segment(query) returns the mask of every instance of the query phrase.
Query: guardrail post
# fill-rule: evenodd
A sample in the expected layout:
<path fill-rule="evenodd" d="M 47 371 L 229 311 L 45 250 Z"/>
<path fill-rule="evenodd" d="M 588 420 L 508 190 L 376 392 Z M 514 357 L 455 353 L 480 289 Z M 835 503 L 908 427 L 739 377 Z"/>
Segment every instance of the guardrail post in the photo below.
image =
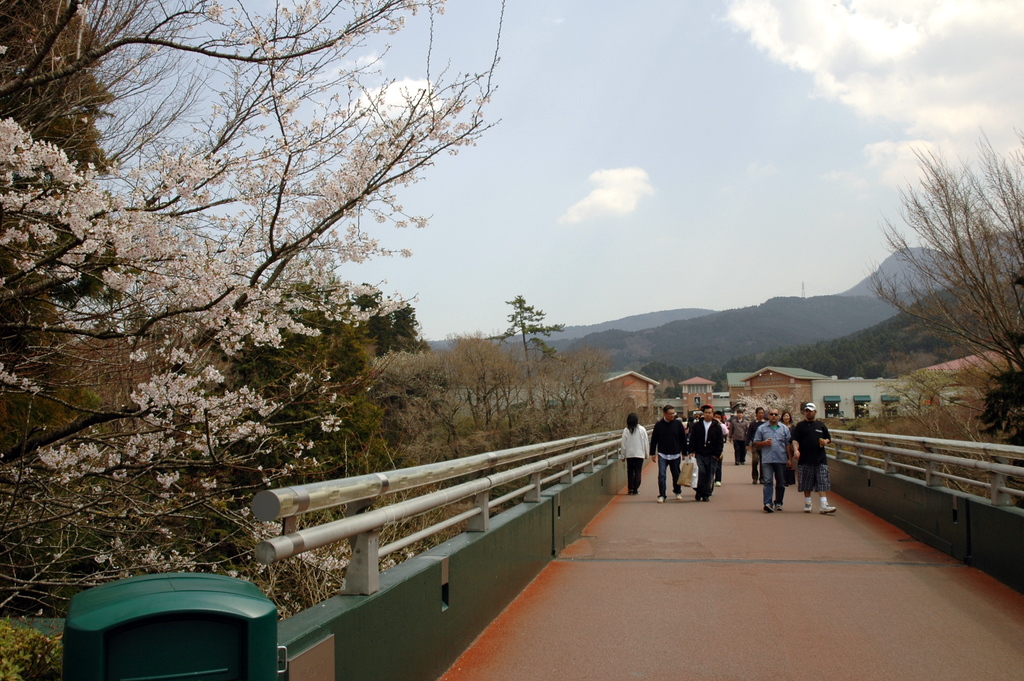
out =
<path fill-rule="evenodd" d="M 351 548 L 351 557 L 346 572 L 342 587 L 342 595 L 370 595 L 379 591 L 379 530 L 373 530 L 357 535 L 350 540 Z"/>
<path fill-rule="evenodd" d="M 937 464 L 933 461 L 927 461 L 925 467 L 925 482 L 927 487 L 938 487 L 943 486 L 943 480 L 939 476 L 935 475 Z M 933 454 L 936 454 L 935 448 L 922 444 L 923 451 Z"/>
<path fill-rule="evenodd" d="M 472 532 L 486 532 L 489 528 L 489 512 L 490 490 L 485 490 L 476 494 L 474 500 L 474 505 L 480 510 L 479 514 L 469 519 L 467 525 L 467 531 Z"/>
<path fill-rule="evenodd" d="M 883 471 L 887 474 L 893 474 L 897 472 L 897 468 L 893 465 L 892 454 L 891 452 L 883 452 Z M 890 442 L 886 440 L 881 440 L 881 445 L 887 448 L 892 446 Z"/>
<path fill-rule="evenodd" d="M 541 502 L 542 482 L 542 472 L 535 472 L 531 474 L 530 483 L 532 487 L 524 496 L 524 502 L 537 503 Z"/>
<path fill-rule="evenodd" d="M 891 474 L 896 472 L 896 468 L 892 462 L 892 454 L 888 452 L 884 452 L 884 472 L 887 474 Z"/>
<path fill-rule="evenodd" d="M 594 473 L 595 469 L 595 458 L 594 454 L 591 454 L 586 465 L 583 470 L 584 473 L 590 474 Z"/>
<path fill-rule="evenodd" d="M 855 447 L 855 462 L 857 466 L 861 466 L 865 464 L 863 464 L 863 458 L 864 452 L 863 448 L 859 447 Z"/>
<path fill-rule="evenodd" d="M 562 484 L 571 484 L 573 480 L 573 464 L 571 460 L 565 464 L 564 472 L 559 481 L 561 485 Z"/>
<path fill-rule="evenodd" d="M 990 477 L 990 497 L 991 503 L 995 506 L 1009 506 L 1013 504 L 1011 495 L 1001 491 L 1000 488 L 1006 487 L 1008 483 L 1008 477 L 1006 474 L 993 472 Z"/>

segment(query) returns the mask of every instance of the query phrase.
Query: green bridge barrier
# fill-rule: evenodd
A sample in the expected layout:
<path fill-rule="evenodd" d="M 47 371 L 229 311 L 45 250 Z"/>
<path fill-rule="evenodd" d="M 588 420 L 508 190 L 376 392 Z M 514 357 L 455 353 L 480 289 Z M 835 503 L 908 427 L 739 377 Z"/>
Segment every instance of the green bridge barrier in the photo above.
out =
<path fill-rule="evenodd" d="M 459 655 L 560 551 L 579 536 L 583 528 L 625 484 L 625 463 L 615 459 L 567 483 L 544 490 L 538 503 L 523 503 L 492 518 L 488 531 L 462 534 L 381 574 L 379 591 L 373 594 L 336 596 L 279 623 L 278 644 L 289 649 L 289 681 L 350 681 L 386 679 L 390 681 L 432 681 L 440 676 Z"/>
<path fill-rule="evenodd" d="M 617 457 L 617 433 L 607 433 L 479 455 L 462 460 L 260 493 L 253 510 L 263 521 L 281 517 L 285 534 L 256 551 L 264 562 L 283 559 L 314 546 L 348 539 L 362 561 L 344 592 L 278 623 L 274 605 L 251 584 L 216 575 L 149 575 L 104 585 L 75 595 L 65 626 L 65 681 L 147 680 L 237 681 L 432 681 L 438 678 L 511 601 L 551 562 L 625 485 L 625 463 Z M 1024 448 L 836 430 L 830 466 L 833 488 L 842 496 L 924 542 L 986 572 L 1024 593 L 1024 498 Z M 463 513 L 467 531 L 380 574 L 378 557 L 397 548 L 376 546 L 380 518 L 404 517 L 440 497 L 439 505 L 472 500 L 472 510 Z M 377 497 L 389 491 L 470 477 L 468 481 L 360 515 Z M 296 517 L 306 511 L 347 503 L 353 515 L 326 526 L 299 529 Z M 490 491 L 522 478 L 530 483 L 498 500 L 490 500 Z M 518 496 L 522 502 L 495 516 L 489 511 Z"/>

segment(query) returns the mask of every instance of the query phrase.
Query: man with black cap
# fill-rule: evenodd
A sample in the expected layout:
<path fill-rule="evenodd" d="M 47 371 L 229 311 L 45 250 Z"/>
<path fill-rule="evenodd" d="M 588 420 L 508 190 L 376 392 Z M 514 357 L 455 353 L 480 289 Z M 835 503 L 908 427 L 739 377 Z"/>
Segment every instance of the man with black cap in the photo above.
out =
<path fill-rule="evenodd" d="M 808 402 L 804 407 L 804 420 L 794 426 L 792 430 L 793 457 L 798 463 L 798 490 L 804 493 L 805 502 L 804 512 L 809 514 L 812 510 L 811 492 L 818 492 L 820 501 L 820 514 L 835 514 L 836 508 L 830 505 L 827 498 L 827 493 L 830 489 L 830 481 L 825 446 L 831 442 L 830 434 L 826 425 L 821 421 L 816 419 L 816 404 Z"/>

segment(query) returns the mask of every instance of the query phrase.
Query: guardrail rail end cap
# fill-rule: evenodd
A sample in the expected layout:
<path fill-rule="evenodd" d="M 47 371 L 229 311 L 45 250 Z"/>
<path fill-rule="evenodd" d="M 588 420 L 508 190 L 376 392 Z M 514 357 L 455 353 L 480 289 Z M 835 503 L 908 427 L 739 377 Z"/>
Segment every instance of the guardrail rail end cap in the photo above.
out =
<path fill-rule="evenodd" d="M 260 520 L 268 522 L 278 519 L 281 508 L 280 498 L 272 490 L 263 490 L 255 495 L 250 507 L 255 517 Z"/>

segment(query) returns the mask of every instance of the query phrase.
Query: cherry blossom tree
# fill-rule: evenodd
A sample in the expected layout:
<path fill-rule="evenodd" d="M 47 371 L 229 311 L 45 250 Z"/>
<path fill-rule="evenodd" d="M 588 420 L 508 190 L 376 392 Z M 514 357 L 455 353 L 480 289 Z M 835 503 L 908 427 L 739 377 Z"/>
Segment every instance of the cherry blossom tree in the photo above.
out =
<path fill-rule="evenodd" d="M 372 225 L 425 226 L 425 219 L 406 215 L 398 198 L 401 188 L 418 181 L 439 156 L 473 144 L 488 127 L 483 115 L 497 58 L 477 73 L 433 72 L 427 58 L 423 81 L 396 81 L 371 58 L 370 41 L 398 32 L 417 11 L 441 13 L 442 0 L 357 0 L 266 5 L 266 13 L 207 0 L 71 0 L 43 4 L 52 15 L 27 46 L 11 49 L 0 87 L 0 138 L 0 415 L 5 426 L 0 448 L 0 606 L 9 612 L 51 612 L 82 586 L 142 571 L 185 569 L 250 569 L 243 556 L 257 530 L 243 507 L 251 489 L 322 466 L 309 430 L 281 428 L 281 418 L 297 401 L 320 406 L 304 416 L 326 436 L 339 430 L 361 380 L 338 375 L 330 362 L 298 364 L 272 381 L 252 381 L 239 362 L 259 348 L 279 349 L 293 338 L 316 337 L 329 322 L 353 323 L 400 307 L 371 288 L 344 279 L 345 265 L 390 254 L 367 228 Z M 31 135 L 46 125 L 21 125 L 18 112 L 41 111 L 32 98 L 80 89 L 55 87 L 86 75 L 113 100 L 96 122 L 103 134 L 101 167 Z M 372 312 L 353 303 L 366 295 L 379 302 Z M 85 105 L 65 96 L 71 109 Z"/>

